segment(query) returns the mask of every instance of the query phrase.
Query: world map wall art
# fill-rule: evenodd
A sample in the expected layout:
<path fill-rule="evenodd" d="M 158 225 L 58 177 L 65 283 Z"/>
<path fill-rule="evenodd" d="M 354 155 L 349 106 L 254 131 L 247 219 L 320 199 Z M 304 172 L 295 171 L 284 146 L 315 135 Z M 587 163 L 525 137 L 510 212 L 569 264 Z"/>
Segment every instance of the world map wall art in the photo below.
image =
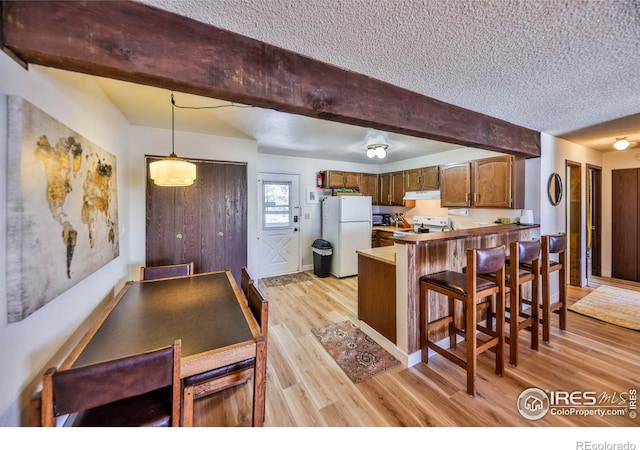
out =
<path fill-rule="evenodd" d="M 116 163 L 115 156 L 102 149 L 22 98 L 9 96 L 8 101 L 8 139 L 7 284 L 8 322 L 16 322 L 22 320 L 118 256 L 119 247 Z"/>

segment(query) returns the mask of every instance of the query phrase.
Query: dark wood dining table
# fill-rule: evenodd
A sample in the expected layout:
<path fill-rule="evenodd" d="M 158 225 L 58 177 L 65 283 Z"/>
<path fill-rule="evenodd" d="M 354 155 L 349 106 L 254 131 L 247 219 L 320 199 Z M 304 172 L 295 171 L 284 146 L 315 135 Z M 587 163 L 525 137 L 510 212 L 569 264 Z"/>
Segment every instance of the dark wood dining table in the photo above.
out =
<path fill-rule="evenodd" d="M 178 338 L 182 340 L 181 371 L 182 378 L 197 374 L 255 357 L 256 361 L 254 372 L 253 426 L 263 426 L 266 376 L 266 343 L 241 291 L 229 270 L 183 277 L 127 283 L 108 305 L 78 344 L 61 364 L 60 369 L 82 366 L 160 348 Z"/>

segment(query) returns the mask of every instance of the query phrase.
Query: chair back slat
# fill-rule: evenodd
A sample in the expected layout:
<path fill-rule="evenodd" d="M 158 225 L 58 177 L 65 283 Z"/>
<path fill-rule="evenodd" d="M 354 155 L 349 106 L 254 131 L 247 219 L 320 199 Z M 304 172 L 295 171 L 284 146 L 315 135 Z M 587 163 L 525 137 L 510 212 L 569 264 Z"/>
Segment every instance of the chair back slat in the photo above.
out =
<path fill-rule="evenodd" d="M 475 266 L 476 274 L 485 274 L 497 272 L 504 266 L 506 253 L 504 245 L 498 247 L 483 249 L 476 249 L 476 261 Z"/>
<path fill-rule="evenodd" d="M 530 263 L 534 260 L 540 258 L 541 245 L 539 240 L 534 240 L 530 241 L 517 241 L 518 249 L 518 255 L 520 263 Z"/>
<path fill-rule="evenodd" d="M 248 271 L 246 266 L 241 267 L 241 288 L 246 297 L 248 297 L 248 290 L 249 284 L 253 282 Z"/>
<path fill-rule="evenodd" d="M 260 326 L 262 335 L 266 338 L 268 331 L 268 302 L 255 283 L 250 283 L 248 289 L 248 305 L 259 326 Z"/>
<path fill-rule="evenodd" d="M 548 248 L 549 253 L 553 254 L 555 253 L 559 253 L 566 250 L 567 244 L 567 238 L 566 234 L 558 234 L 556 235 L 549 235 L 548 238 L 549 247 Z"/>
<path fill-rule="evenodd" d="M 187 263 L 170 265 L 141 267 L 140 272 L 140 280 L 152 280 L 166 278 L 189 276 L 194 274 L 194 262 Z"/>

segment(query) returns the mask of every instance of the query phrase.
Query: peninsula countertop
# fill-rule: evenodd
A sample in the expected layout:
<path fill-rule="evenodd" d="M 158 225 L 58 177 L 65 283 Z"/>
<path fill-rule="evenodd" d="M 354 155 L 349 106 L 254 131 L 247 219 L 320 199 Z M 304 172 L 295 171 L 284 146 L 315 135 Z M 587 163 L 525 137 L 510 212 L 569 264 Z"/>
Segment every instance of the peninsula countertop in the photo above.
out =
<path fill-rule="evenodd" d="M 396 253 L 395 246 L 387 246 L 383 247 L 377 247 L 368 249 L 358 250 L 355 252 L 359 255 L 371 258 L 387 264 L 395 265 L 396 259 Z"/>
<path fill-rule="evenodd" d="M 525 230 L 539 228 L 538 224 L 527 225 L 511 224 L 498 224 L 474 228 L 462 229 L 444 232 L 418 233 L 414 235 L 394 236 L 393 240 L 399 244 L 413 244 L 428 243 L 434 241 L 443 241 L 461 239 L 480 236 L 484 236 L 494 234 L 502 234 L 515 231 L 523 231 Z"/>

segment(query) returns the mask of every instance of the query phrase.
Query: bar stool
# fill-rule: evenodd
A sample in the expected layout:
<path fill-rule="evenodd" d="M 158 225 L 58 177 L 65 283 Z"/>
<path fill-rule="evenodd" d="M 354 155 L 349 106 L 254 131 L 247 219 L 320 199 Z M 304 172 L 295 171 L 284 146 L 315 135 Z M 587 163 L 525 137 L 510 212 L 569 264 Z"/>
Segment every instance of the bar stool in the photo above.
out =
<path fill-rule="evenodd" d="M 477 368 L 477 355 L 494 348 L 496 355 L 496 373 L 502 376 L 504 369 L 503 347 L 504 343 L 504 278 L 505 246 L 484 249 L 466 249 L 467 267 L 466 274 L 454 271 L 445 271 L 420 277 L 420 307 L 421 311 L 420 330 L 422 361 L 428 364 L 428 350 L 432 350 L 465 369 L 467 373 L 467 394 L 475 395 L 475 375 Z M 466 359 L 463 359 L 429 339 L 430 329 L 448 325 L 450 348 L 456 349 L 456 339 L 459 334 L 466 339 Z M 429 316 L 428 294 L 429 290 L 448 296 L 448 314 L 441 318 L 431 321 Z M 479 325 L 477 319 L 477 310 L 491 305 L 491 301 L 485 300 L 497 293 L 495 314 L 497 319 L 495 330 Z M 464 330 L 456 328 L 454 299 L 463 303 Z M 495 281 L 479 278 L 479 274 L 496 273 Z M 478 341 L 477 330 L 490 338 L 485 341 Z"/>
<path fill-rule="evenodd" d="M 543 339 L 546 343 L 550 341 L 551 318 L 551 313 L 555 312 L 559 314 L 559 327 L 562 331 L 566 329 L 567 308 L 566 293 L 566 259 L 567 237 L 565 233 L 559 233 L 552 235 L 544 235 L 541 239 L 542 254 L 541 258 L 540 273 L 542 284 L 542 301 L 540 307 L 542 311 L 542 316 L 539 321 L 542 323 L 543 335 Z M 551 303 L 551 277 L 554 272 L 558 272 L 559 296 L 557 302 Z M 521 267 L 531 270 L 531 264 L 521 264 Z M 550 257 L 555 254 L 557 254 L 558 261 L 553 261 Z M 532 304 L 527 301 L 522 303 Z"/>
<path fill-rule="evenodd" d="M 510 352 L 509 357 L 510 363 L 517 366 L 519 350 L 518 334 L 520 330 L 527 329 L 531 332 L 531 349 L 538 351 L 539 335 L 539 309 L 532 306 L 529 314 L 525 313 L 522 307 L 527 301 L 522 299 L 522 287 L 527 283 L 531 283 L 531 297 L 528 304 L 539 305 L 540 256 L 541 246 L 539 239 L 531 241 L 515 241 L 510 243 L 510 259 L 505 284 L 509 291 L 509 304 L 507 310 L 509 314 L 505 321 L 509 324 L 509 335 L 505 340 L 509 346 Z"/>
<path fill-rule="evenodd" d="M 559 313 L 559 327 L 562 331 L 566 329 L 567 308 L 566 295 L 566 259 L 567 237 L 565 233 L 560 234 L 542 236 L 542 262 L 541 266 L 542 288 L 542 314 L 543 340 L 547 342 L 550 340 L 551 316 L 552 311 Z M 559 297 L 557 302 L 551 303 L 551 274 L 558 271 Z M 557 262 L 550 259 L 552 254 L 557 254 L 559 258 Z"/>

